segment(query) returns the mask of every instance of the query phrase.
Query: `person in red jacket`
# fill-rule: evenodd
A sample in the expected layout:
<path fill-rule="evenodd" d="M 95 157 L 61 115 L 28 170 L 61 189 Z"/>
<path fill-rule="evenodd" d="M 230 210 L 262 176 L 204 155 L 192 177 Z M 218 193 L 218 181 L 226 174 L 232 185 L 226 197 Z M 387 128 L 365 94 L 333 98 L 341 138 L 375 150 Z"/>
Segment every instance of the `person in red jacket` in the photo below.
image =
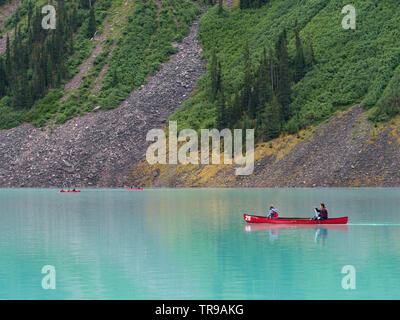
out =
<path fill-rule="evenodd" d="M 272 204 L 270 207 L 269 213 L 267 217 L 269 219 L 277 219 L 278 217 L 278 211 Z"/>
<path fill-rule="evenodd" d="M 324 203 L 321 203 L 320 205 L 320 209 L 314 207 L 315 212 L 316 210 L 316 214 L 313 220 L 324 220 L 328 219 L 328 210 L 326 208 Z"/>

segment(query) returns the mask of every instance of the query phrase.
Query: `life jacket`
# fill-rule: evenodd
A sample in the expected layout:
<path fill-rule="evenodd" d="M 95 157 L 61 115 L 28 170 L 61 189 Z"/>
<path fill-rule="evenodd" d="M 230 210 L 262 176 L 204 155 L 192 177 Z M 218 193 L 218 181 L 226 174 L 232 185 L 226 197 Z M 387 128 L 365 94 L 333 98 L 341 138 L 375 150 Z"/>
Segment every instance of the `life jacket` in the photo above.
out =
<path fill-rule="evenodd" d="M 320 217 L 324 219 L 328 219 L 328 210 L 326 208 L 322 208 L 320 212 Z"/>
<path fill-rule="evenodd" d="M 278 218 L 278 211 L 274 208 L 270 210 L 272 211 L 271 217 L 274 219 Z"/>

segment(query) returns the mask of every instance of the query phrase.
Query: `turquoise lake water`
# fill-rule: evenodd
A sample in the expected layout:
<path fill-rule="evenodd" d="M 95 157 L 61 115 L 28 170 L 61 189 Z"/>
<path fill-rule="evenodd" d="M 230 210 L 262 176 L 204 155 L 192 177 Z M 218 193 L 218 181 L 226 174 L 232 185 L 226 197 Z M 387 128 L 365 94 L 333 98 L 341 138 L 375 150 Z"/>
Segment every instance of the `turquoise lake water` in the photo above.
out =
<path fill-rule="evenodd" d="M 140 191 L 131 191 L 107 189 L 85 190 L 79 194 L 61 194 L 49 189 L 0 189 L 0 299 L 400 299 L 400 189 L 151 189 Z M 278 207 L 281 216 L 313 216 L 312 208 L 322 201 L 327 204 L 330 217 L 349 216 L 349 226 L 335 227 L 269 227 L 265 225 L 248 225 L 242 220 L 243 213 L 262 215 L 271 202 Z M 356 290 L 342 289 L 342 268 L 347 265 L 355 266 L 356 274 Z M 46 265 L 54 266 L 56 273 L 56 290 L 42 289 L 42 268 Z"/>

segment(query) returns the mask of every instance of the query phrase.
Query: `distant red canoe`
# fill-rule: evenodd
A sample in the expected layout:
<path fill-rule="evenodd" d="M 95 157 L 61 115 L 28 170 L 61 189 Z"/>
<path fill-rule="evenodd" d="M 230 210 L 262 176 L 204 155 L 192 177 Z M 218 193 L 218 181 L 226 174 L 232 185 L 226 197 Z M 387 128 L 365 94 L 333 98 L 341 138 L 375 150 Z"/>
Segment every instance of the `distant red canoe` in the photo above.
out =
<path fill-rule="evenodd" d="M 127 190 L 144 190 L 144 188 L 124 188 Z"/>
<path fill-rule="evenodd" d="M 60 193 L 78 193 L 82 192 L 79 190 L 77 191 L 57 191 Z"/>
<path fill-rule="evenodd" d="M 243 216 L 244 220 L 248 223 L 257 223 L 280 224 L 347 224 L 348 220 L 348 217 L 332 218 L 325 220 L 310 220 L 310 218 L 285 218 L 269 219 L 265 217 L 260 216 L 256 216 L 245 214 Z"/>

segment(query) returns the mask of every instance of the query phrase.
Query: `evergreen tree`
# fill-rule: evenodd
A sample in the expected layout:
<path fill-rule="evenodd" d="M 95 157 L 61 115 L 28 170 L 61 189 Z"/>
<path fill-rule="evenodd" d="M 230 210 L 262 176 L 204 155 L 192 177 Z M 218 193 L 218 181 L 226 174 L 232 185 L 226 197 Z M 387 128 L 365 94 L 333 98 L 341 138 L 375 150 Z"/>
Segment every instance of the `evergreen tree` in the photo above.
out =
<path fill-rule="evenodd" d="M 211 102 L 214 102 L 216 99 L 218 88 L 217 80 L 218 74 L 218 62 L 216 54 L 216 49 L 214 48 L 212 53 L 211 62 L 211 92 L 210 96 L 211 98 Z"/>
<path fill-rule="evenodd" d="M 308 70 L 309 69 L 311 69 L 315 62 L 314 52 L 311 39 L 309 35 L 307 38 L 307 53 L 306 51 L 307 60 L 306 62 Z"/>
<path fill-rule="evenodd" d="M 240 9 L 245 9 L 249 8 L 250 2 L 249 0 L 240 0 L 240 6 L 239 4 Z"/>
<path fill-rule="evenodd" d="M 278 102 L 276 96 L 273 96 L 271 103 L 267 104 L 265 108 L 265 114 L 264 133 L 264 137 L 266 140 L 270 140 L 275 138 L 279 136 L 281 128 L 280 111 L 280 107 Z"/>
<path fill-rule="evenodd" d="M 217 77 L 216 84 L 217 91 L 216 95 L 216 99 L 217 121 L 217 125 L 218 129 L 220 129 L 225 128 L 228 122 L 229 115 L 227 114 L 226 109 L 226 103 L 224 94 L 223 90 L 222 79 L 222 70 L 221 65 L 222 64 L 218 63 Z"/>
<path fill-rule="evenodd" d="M 279 60 L 279 78 L 278 82 L 277 95 L 278 103 L 280 104 L 282 116 L 285 121 L 289 120 L 290 116 L 289 104 L 290 102 L 290 85 L 289 68 L 289 64 L 287 48 L 287 41 L 286 30 L 284 30 L 281 35 L 279 39 L 277 48 Z"/>
<path fill-rule="evenodd" d="M 295 33 L 296 43 L 296 47 L 295 68 L 295 82 L 297 82 L 301 80 L 304 76 L 305 72 L 305 63 L 303 47 L 301 41 L 299 33 L 299 31 L 297 23 L 296 24 Z"/>
<path fill-rule="evenodd" d="M 87 33 L 88 38 L 92 38 L 96 32 L 96 22 L 94 8 L 92 7 L 90 11 L 89 21 Z"/>
<path fill-rule="evenodd" d="M 241 117 L 242 113 L 241 100 L 242 100 L 240 96 L 236 91 L 235 93 L 231 110 L 231 117 L 230 115 L 231 121 L 231 126 L 234 126 Z"/>
<path fill-rule="evenodd" d="M 249 100 L 249 115 L 251 119 L 256 119 L 258 106 L 259 102 L 259 96 L 258 85 L 258 81 L 257 81 L 252 89 L 251 94 Z"/>
<path fill-rule="evenodd" d="M 275 63 L 274 56 L 272 50 L 271 51 L 269 57 L 269 73 L 271 88 L 271 92 L 274 93 L 276 92 L 278 84 L 277 68 Z"/>
<path fill-rule="evenodd" d="M 220 16 L 223 12 L 223 0 L 218 0 L 218 13 Z"/>
<path fill-rule="evenodd" d="M 216 80 L 216 89 L 217 93 L 218 91 L 222 91 L 222 69 L 221 64 L 219 61 L 218 63 L 217 75 Z"/>
<path fill-rule="evenodd" d="M 7 84 L 6 73 L 3 60 L 0 56 L 0 100 L 6 93 L 6 88 Z"/>
<path fill-rule="evenodd" d="M 271 87 L 270 85 L 271 81 L 267 57 L 266 53 L 266 49 L 264 47 L 263 53 L 261 58 L 258 72 L 257 79 L 255 86 L 258 99 L 257 100 L 256 115 L 260 122 L 261 120 L 261 115 L 264 111 L 263 109 L 266 104 L 269 100 L 271 95 Z"/>
<path fill-rule="evenodd" d="M 251 93 L 252 76 L 251 65 L 249 47 L 247 40 L 245 46 L 243 60 L 244 58 L 244 76 L 243 83 L 242 102 L 242 106 L 244 111 L 247 112 L 249 108 L 249 105 Z"/>
<path fill-rule="evenodd" d="M 6 46 L 6 65 L 5 70 L 8 76 L 12 71 L 11 55 L 10 42 L 9 37 L 7 33 Z"/>
<path fill-rule="evenodd" d="M 219 90 L 217 94 L 216 105 L 217 119 L 216 117 L 217 124 L 217 128 L 220 130 L 225 128 L 227 124 L 227 114 L 225 108 L 225 98 L 223 92 L 223 90 Z"/>
<path fill-rule="evenodd" d="M 80 0 L 80 6 L 83 8 L 87 9 L 91 9 L 95 1 L 96 0 Z"/>
<path fill-rule="evenodd" d="M 263 5 L 269 2 L 269 0 L 240 0 L 240 9 L 255 8 L 259 8 Z"/>

